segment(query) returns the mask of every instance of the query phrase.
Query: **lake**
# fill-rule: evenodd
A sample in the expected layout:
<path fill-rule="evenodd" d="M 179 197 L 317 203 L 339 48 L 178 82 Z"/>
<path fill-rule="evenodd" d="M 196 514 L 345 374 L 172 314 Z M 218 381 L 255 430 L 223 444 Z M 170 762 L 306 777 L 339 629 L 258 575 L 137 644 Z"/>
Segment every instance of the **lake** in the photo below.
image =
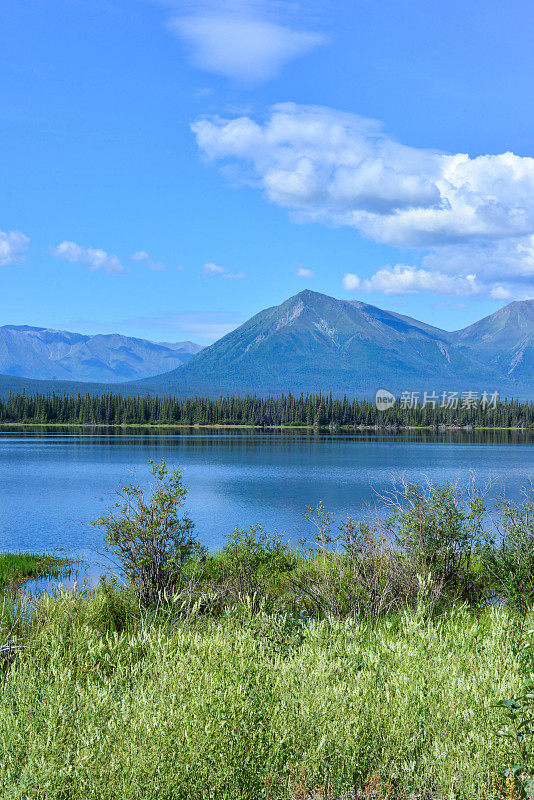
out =
<path fill-rule="evenodd" d="M 196 525 L 197 536 L 212 549 L 218 549 L 235 526 L 261 522 L 269 529 L 284 532 L 293 544 L 313 533 L 303 517 L 307 505 L 323 504 L 340 515 L 364 516 L 379 492 L 391 487 L 392 476 L 404 475 L 409 480 L 467 480 L 472 469 L 481 485 L 491 478 L 493 498 L 505 490 L 509 498 L 520 499 L 522 489 L 534 476 L 534 451 L 532 434 L 519 432 L 459 433 L 431 434 L 411 431 L 403 434 L 326 434 L 309 431 L 195 430 L 133 431 L 103 430 L 88 432 L 25 429 L 0 432 L 0 550 L 62 551 L 92 559 L 102 547 L 102 531 L 89 525 L 112 504 L 116 487 L 136 476 L 144 483 L 148 478 L 148 459 L 179 466 L 189 489 L 187 506 Z"/>

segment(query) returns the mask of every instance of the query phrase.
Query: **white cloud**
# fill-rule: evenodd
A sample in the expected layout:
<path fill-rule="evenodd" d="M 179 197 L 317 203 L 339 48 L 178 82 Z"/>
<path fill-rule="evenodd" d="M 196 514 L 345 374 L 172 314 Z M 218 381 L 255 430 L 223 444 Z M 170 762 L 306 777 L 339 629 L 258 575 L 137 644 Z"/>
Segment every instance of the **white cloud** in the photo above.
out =
<path fill-rule="evenodd" d="M 343 286 L 346 290 L 351 291 L 355 291 L 360 285 L 360 278 L 356 274 L 352 273 L 345 273 L 343 277 Z"/>
<path fill-rule="evenodd" d="M 512 292 L 499 285 L 495 285 L 490 291 L 491 298 L 501 300 L 510 300 L 513 296 Z"/>
<path fill-rule="evenodd" d="M 293 30 L 269 21 L 254 19 L 240 19 L 230 16 L 212 15 L 214 16 L 194 16 L 175 19 L 170 26 L 190 48 L 191 60 L 194 65 L 207 71 L 245 82 L 258 82 L 270 79 L 280 72 L 286 62 L 304 54 L 325 41 L 321 35 L 311 32 Z"/>
<path fill-rule="evenodd" d="M 360 280 L 355 274 L 345 274 L 343 281 L 344 289 L 353 290 L 358 289 L 363 292 L 377 291 L 389 295 L 409 294 L 423 292 L 444 295 L 464 296 L 478 294 L 483 290 L 481 285 L 477 282 L 476 275 L 472 274 L 464 276 L 453 276 L 434 271 L 430 271 L 407 265 L 398 264 L 393 267 L 386 267 L 379 270 L 368 279 Z"/>
<path fill-rule="evenodd" d="M 208 275 L 219 275 L 224 274 L 225 270 L 220 266 L 212 262 L 208 262 L 204 264 L 203 269 L 204 273 Z"/>
<path fill-rule="evenodd" d="M 286 104 L 275 105 L 263 125 L 245 116 L 230 120 L 215 118 L 201 119 L 192 125 L 199 147 L 208 158 L 240 161 L 246 170 L 243 177 L 255 180 L 271 201 L 298 212 L 302 218 L 350 225 L 377 240 L 398 246 L 420 247 L 476 239 L 496 239 L 507 236 L 523 236 L 534 232 L 534 158 L 516 156 L 512 153 L 471 157 L 463 154 L 452 155 L 401 145 L 385 134 L 376 121 L 324 108 Z"/>
<path fill-rule="evenodd" d="M 192 125 L 200 150 L 209 159 L 237 166 L 242 182 L 261 189 L 269 201 L 290 210 L 297 220 L 351 226 L 365 236 L 392 246 L 419 249 L 423 255 L 422 274 L 410 280 L 419 282 L 423 291 L 424 273 L 463 276 L 463 286 L 470 291 L 467 276 L 476 272 L 479 284 L 491 292 L 494 282 L 534 287 L 534 158 L 517 156 L 509 152 L 497 155 L 450 154 L 402 145 L 389 136 L 376 121 L 327 108 L 284 103 L 273 106 L 264 120 L 256 121 L 244 115 L 233 119 L 203 118 Z M 444 292 L 449 282 L 439 279 L 438 284 Z M 395 285 L 400 285 L 399 273 L 395 273 Z"/>
<path fill-rule="evenodd" d="M 17 263 L 23 260 L 24 256 L 29 244 L 29 238 L 19 231 L 15 230 L 5 232 L 0 230 L 0 265 L 5 266 L 13 263 Z"/>
<path fill-rule="evenodd" d="M 354 273 L 345 273 L 342 283 L 344 289 L 350 291 L 358 291 L 365 293 L 376 291 L 388 295 L 399 295 L 421 293 L 428 293 L 447 296 L 466 297 L 478 295 L 500 300 L 511 300 L 514 296 L 514 292 L 498 283 L 489 283 L 479 280 L 476 274 L 458 275 L 447 274 L 434 270 L 430 270 L 408 265 L 398 264 L 392 267 L 385 267 L 380 269 L 369 278 L 361 279 Z M 528 293 L 521 293 L 521 297 L 529 296 Z"/>
<path fill-rule="evenodd" d="M 206 71 L 244 82 L 260 82 L 274 77 L 290 61 L 325 43 L 328 39 L 322 34 L 314 31 L 297 29 L 291 23 L 292 4 L 287 2 L 274 3 L 270 0 L 213 0 L 209 2 L 198 0 L 193 6 L 178 2 L 172 3 L 176 9 L 168 24 L 171 31 L 182 40 L 188 49 L 190 59 L 193 65 Z"/>
<path fill-rule="evenodd" d="M 454 310 L 459 310 L 464 309 L 468 307 L 466 303 L 459 301 L 454 302 L 452 301 L 442 301 L 433 304 L 433 308 L 438 309 L 448 308 Z"/>
<path fill-rule="evenodd" d="M 301 278 L 310 279 L 314 277 L 316 273 L 312 270 L 307 268 L 299 267 L 301 268 L 298 268 L 296 273 L 297 277 Z"/>
<path fill-rule="evenodd" d="M 245 278 L 245 274 L 243 272 L 235 273 L 230 272 L 224 268 L 212 262 L 206 262 L 203 267 L 202 270 L 206 275 L 211 276 L 217 276 L 222 277 L 226 279 L 241 279 Z"/>
<path fill-rule="evenodd" d="M 58 245 L 51 248 L 51 252 L 55 257 L 67 260 L 73 263 L 79 263 L 87 265 L 93 270 L 102 269 L 107 272 L 113 274 L 119 274 L 124 271 L 124 267 L 117 255 L 110 254 L 103 250 L 98 248 L 89 248 L 83 247 L 71 241 L 63 241 Z"/>
<path fill-rule="evenodd" d="M 130 256 L 130 260 L 145 263 L 148 268 L 154 271 L 161 271 L 166 269 L 165 265 L 152 259 L 150 255 L 145 251 L 137 251 Z"/>

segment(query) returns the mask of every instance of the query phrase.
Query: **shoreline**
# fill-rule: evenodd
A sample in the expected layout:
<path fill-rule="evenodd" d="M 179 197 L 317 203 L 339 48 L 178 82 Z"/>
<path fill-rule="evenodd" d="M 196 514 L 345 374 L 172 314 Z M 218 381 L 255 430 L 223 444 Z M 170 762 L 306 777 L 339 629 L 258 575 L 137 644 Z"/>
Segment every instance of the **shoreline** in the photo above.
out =
<path fill-rule="evenodd" d="M 265 430 L 269 431 L 288 430 L 307 430 L 333 433 L 348 432 L 380 432 L 395 433 L 409 431 L 431 431 L 436 433 L 457 432 L 471 433 L 477 431 L 489 431 L 534 432 L 534 427 L 520 426 L 484 426 L 468 425 L 464 426 L 456 425 L 429 425 L 423 426 L 397 425 L 326 425 L 322 426 L 314 425 L 276 425 L 230 424 L 215 423 L 211 424 L 161 423 L 75 423 L 71 422 L 57 423 L 33 422 L 0 422 L 0 433 L 5 428 L 44 428 L 131 429 L 196 429 Z"/>

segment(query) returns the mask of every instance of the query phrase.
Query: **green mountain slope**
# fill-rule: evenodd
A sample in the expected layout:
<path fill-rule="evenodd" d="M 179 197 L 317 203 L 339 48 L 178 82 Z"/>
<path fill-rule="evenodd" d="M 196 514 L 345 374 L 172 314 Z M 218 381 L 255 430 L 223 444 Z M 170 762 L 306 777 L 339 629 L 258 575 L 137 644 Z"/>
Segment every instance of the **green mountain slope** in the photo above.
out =
<path fill-rule="evenodd" d="M 491 390 L 503 383 L 496 370 L 450 345 L 446 333 L 364 303 L 339 300 L 307 290 L 274 307 L 264 310 L 211 346 L 203 350 L 182 367 L 142 383 L 158 391 L 176 391 L 186 394 L 267 393 L 318 391 L 370 397 L 380 386 L 394 391 Z"/>
<path fill-rule="evenodd" d="M 534 300 L 514 303 L 462 331 L 450 333 L 394 312 L 386 311 L 360 301 L 347 301 L 306 290 L 277 306 L 263 310 L 223 338 L 194 355 L 183 366 L 141 381 L 114 384 L 41 381 L 0 376 L 0 395 L 25 388 L 27 392 L 48 391 L 95 394 L 109 391 L 132 395 L 142 394 L 203 395 L 207 396 L 315 392 L 331 393 L 336 396 L 372 397 L 379 387 L 398 394 L 403 391 L 428 392 L 456 391 L 499 392 L 503 397 L 534 398 Z"/>
<path fill-rule="evenodd" d="M 111 384 L 76 381 L 39 380 L 8 375 L 0 375 L 0 397 L 5 398 L 12 394 L 25 392 L 29 395 L 50 393 L 74 395 L 97 395 L 111 393 L 117 393 L 130 396 L 143 395 L 150 393 L 148 387 L 133 383 Z"/>

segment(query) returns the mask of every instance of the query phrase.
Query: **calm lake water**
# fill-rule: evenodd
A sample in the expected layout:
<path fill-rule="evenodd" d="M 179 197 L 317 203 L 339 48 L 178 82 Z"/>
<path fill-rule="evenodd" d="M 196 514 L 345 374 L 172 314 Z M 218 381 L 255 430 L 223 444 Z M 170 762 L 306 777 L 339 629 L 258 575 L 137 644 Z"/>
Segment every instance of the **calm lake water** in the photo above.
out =
<path fill-rule="evenodd" d="M 200 539 L 212 549 L 220 547 L 233 527 L 262 521 L 268 530 L 279 529 L 292 542 L 313 534 L 302 516 L 307 506 L 322 500 L 328 508 L 340 514 L 364 515 L 378 492 L 391 487 L 392 476 L 405 475 L 408 480 L 467 480 L 472 469 L 481 485 L 491 478 L 493 497 L 505 490 L 508 496 L 516 499 L 534 476 L 534 441 L 531 434 L 499 432 L 488 434 L 450 434 L 436 435 L 408 433 L 401 435 L 332 435 L 309 432 L 233 432 L 197 430 L 160 432 L 100 432 L 86 433 L 28 430 L 0 432 L 0 550 L 58 550 L 92 559 L 102 546 L 102 532 L 90 525 L 112 503 L 116 487 L 136 476 L 143 482 L 148 478 L 148 459 L 166 459 L 169 465 L 180 466 L 189 489 L 188 506 Z"/>

